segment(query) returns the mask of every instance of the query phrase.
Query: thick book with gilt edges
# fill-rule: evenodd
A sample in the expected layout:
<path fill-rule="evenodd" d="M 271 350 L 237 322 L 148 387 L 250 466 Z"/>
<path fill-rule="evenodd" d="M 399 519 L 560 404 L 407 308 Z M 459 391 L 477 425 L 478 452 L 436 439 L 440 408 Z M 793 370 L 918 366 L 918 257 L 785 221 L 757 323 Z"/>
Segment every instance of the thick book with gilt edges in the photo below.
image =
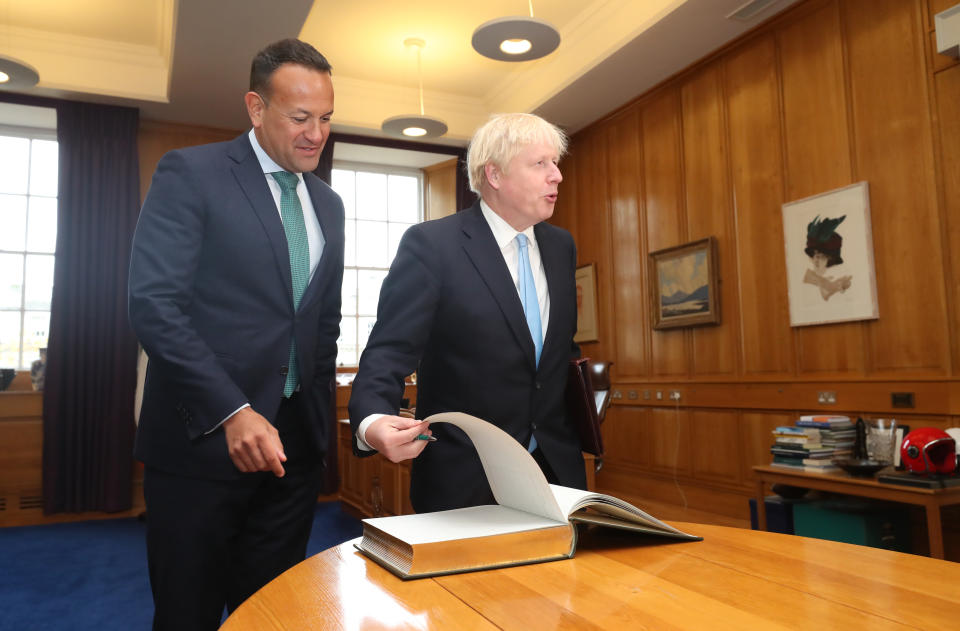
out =
<path fill-rule="evenodd" d="M 401 578 L 407 579 L 549 561 L 574 557 L 577 541 L 577 523 L 607 526 L 676 540 L 698 541 L 702 538 L 681 531 L 651 516 L 637 507 L 612 496 L 549 484 L 531 455 L 513 438 L 495 426 L 480 419 L 460 413 L 441 413 L 428 418 L 429 423 L 448 422 L 457 425 L 471 438 L 478 450 L 486 474 L 498 504 L 419 514 L 363 519 L 363 537 L 357 547 L 361 552 Z"/>

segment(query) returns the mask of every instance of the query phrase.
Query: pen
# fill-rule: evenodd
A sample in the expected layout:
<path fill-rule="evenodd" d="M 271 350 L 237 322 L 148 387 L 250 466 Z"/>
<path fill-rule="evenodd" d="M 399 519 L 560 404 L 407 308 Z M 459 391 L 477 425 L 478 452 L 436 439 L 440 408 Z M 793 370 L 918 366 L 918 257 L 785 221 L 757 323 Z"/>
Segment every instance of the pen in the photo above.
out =
<path fill-rule="evenodd" d="M 416 438 L 415 440 L 417 440 L 435 442 L 439 439 L 430 435 L 423 434 L 419 434 Z"/>

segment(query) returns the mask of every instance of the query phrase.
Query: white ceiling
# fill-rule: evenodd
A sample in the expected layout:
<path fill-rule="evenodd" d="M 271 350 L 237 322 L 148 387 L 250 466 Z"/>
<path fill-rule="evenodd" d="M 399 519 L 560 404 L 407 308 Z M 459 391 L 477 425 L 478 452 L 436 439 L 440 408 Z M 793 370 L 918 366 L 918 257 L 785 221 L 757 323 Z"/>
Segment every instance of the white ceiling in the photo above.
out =
<path fill-rule="evenodd" d="M 534 111 L 574 133 L 797 1 L 777 0 L 747 23 L 725 18 L 748 0 L 539 0 L 532 3 L 535 16 L 553 23 L 563 36 L 559 49 L 543 59 L 517 63 L 491 61 L 473 51 L 469 43 L 474 28 L 495 17 L 528 14 L 528 3 L 521 0 L 452 1 L 448 0 L 354 0 L 348 3 L 325 0 L 0 0 L 0 53 L 33 64 L 42 79 L 30 93 L 139 106 L 144 118 L 242 130 L 248 123 L 241 99 L 247 87 L 250 59 L 263 45 L 284 37 L 298 36 L 316 46 L 332 62 L 336 97 L 334 130 L 377 136 L 383 118 L 419 112 L 416 51 L 402 45 L 407 37 L 423 38 L 422 63 L 425 113 L 445 120 L 451 131 L 438 142 L 464 146 L 475 128 L 494 111 Z"/>

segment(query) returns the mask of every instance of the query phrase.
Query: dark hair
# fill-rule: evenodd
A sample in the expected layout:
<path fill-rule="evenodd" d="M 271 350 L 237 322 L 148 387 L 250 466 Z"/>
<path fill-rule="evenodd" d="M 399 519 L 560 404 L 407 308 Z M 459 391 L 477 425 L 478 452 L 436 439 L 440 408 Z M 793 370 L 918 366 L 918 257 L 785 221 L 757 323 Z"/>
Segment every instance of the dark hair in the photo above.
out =
<path fill-rule="evenodd" d="M 275 70 L 284 64 L 289 63 L 297 64 L 320 72 L 331 73 L 333 69 L 326 58 L 311 45 L 298 39 L 289 38 L 278 41 L 269 45 L 256 54 L 251 64 L 250 83 L 250 91 L 256 92 L 265 97 L 269 97 L 270 89 L 270 78 Z"/>

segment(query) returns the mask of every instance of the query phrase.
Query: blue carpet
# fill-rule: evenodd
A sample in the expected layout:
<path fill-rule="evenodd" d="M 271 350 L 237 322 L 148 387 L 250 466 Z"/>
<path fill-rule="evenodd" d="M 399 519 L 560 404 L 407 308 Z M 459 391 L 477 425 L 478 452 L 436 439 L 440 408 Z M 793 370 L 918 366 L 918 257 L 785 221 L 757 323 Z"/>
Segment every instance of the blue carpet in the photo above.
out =
<path fill-rule="evenodd" d="M 101 631 L 150 629 L 153 608 L 146 563 L 145 524 L 133 518 L 0 529 L 0 631 L 43 631 L 52 630 Z M 310 556 L 361 534 L 361 522 L 341 510 L 339 502 L 318 503 L 307 552 Z"/>

